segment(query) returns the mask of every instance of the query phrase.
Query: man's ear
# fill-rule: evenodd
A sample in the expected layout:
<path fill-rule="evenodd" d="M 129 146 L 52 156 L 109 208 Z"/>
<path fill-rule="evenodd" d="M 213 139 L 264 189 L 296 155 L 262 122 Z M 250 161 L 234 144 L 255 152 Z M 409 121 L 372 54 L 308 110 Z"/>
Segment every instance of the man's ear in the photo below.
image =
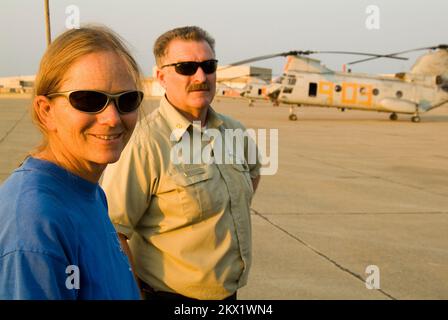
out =
<path fill-rule="evenodd" d="M 165 89 L 166 89 L 165 79 L 165 75 L 164 70 L 160 69 L 162 68 L 157 68 L 156 73 L 156 77 L 160 85 Z"/>
<path fill-rule="evenodd" d="M 33 103 L 33 107 L 38 118 L 41 124 L 49 131 L 56 131 L 55 119 L 54 110 L 55 107 L 47 97 L 43 96 L 35 96 Z"/>

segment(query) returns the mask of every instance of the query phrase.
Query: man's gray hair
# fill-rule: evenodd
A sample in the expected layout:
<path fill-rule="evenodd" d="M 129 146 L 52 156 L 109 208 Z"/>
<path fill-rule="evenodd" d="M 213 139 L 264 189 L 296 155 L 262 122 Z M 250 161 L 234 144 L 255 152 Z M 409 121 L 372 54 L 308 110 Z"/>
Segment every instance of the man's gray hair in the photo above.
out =
<path fill-rule="evenodd" d="M 154 44 L 153 51 L 157 64 L 160 68 L 162 58 L 167 54 L 167 50 L 169 43 L 173 40 L 178 39 L 188 41 L 206 41 L 215 54 L 215 40 L 206 31 L 201 28 L 197 26 L 184 26 L 186 27 L 181 27 L 170 30 L 164 33 L 158 37 Z"/>

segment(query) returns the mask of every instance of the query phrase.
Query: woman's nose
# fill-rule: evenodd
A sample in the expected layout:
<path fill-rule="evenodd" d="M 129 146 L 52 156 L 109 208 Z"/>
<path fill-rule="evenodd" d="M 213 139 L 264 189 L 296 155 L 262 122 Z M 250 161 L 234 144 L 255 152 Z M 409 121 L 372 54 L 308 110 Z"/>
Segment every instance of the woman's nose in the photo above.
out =
<path fill-rule="evenodd" d="M 116 126 L 117 124 L 121 123 L 121 117 L 116 106 L 115 102 L 111 99 L 111 100 L 104 110 L 97 115 L 99 123 L 104 124 L 106 124 L 112 127 Z"/>

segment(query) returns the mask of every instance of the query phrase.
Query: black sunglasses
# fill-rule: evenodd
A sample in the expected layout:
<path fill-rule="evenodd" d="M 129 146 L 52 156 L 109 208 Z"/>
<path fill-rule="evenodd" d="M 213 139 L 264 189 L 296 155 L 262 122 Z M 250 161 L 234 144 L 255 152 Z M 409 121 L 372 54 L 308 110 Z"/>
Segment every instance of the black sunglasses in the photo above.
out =
<path fill-rule="evenodd" d="M 174 66 L 175 70 L 178 74 L 190 76 L 195 74 L 196 73 L 198 68 L 201 67 L 201 68 L 206 74 L 210 74 L 214 73 L 217 69 L 218 64 L 218 60 L 212 59 L 210 60 L 206 60 L 201 62 L 191 61 L 180 62 L 171 64 L 164 65 L 160 68 L 170 67 L 168 66 Z"/>
<path fill-rule="evenodd" d="M 113 99 L 115 106 L 120 114 L 125 114 L 136 110 L 140 105 L 144 95 L 143 92 L 135 90 L 131 91 L 127 91 L 115 94 L 111 94 L 106 92 L 95 90 L 74 90 L 72 91 L 58 92 L 45 95 L 48 97 L 61 96 L 66 97 L 74 108 L 80 111 L 87 113 L 94 114 L 102 112 Z"/>

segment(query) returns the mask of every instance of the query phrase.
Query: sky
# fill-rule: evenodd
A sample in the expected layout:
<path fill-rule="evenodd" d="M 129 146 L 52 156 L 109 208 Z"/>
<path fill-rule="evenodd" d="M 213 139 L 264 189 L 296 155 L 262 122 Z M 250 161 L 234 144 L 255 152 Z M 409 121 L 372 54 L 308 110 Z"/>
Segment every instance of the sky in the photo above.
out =
<path fill-rule="evenodd" d="M 113 29 L 125 39 L 146 76 L 150 76 L 155 63 L 152 53 L 153 43 L 160 34 L 175 27 L 190 25 L 197 25 L 208 31 L 216 39 L 216 55 L 221 65 L 257 56 L 292 50 L 336 50 L 369 52 L 385 54 L 409 49 L 448 43 L 448 33 L 446 29 L 448 1 L 435 0 L 276 0 L 127 0 L 50 0 L 52 38 L 67 30 L 66 23 L 72 21 L 72 12 L 66 13 L 67 6 L 75 5 L 79 10 L 80 24 L 103 24 Z M 0 77 L 35 74 L 46 47 L 44 0 L 0 0 Z M 421 52 L 406 55 L 410 61 L 382 59 L 352 66 L 353 72 L 375 73 L 390 73 L 408 71 Z M 312 56 L 334 70 L 341 70 L 343 64 L 359 58 L 351 55 L 347 56 L 320 54 Z M 281 74 L 284 58 L 276 58 L 268 61 L 254 62 L 255 66 L 272 68 L 274 75 Z M 374 11 L 365 12 L 369 6 L 375 6 Z"/>

